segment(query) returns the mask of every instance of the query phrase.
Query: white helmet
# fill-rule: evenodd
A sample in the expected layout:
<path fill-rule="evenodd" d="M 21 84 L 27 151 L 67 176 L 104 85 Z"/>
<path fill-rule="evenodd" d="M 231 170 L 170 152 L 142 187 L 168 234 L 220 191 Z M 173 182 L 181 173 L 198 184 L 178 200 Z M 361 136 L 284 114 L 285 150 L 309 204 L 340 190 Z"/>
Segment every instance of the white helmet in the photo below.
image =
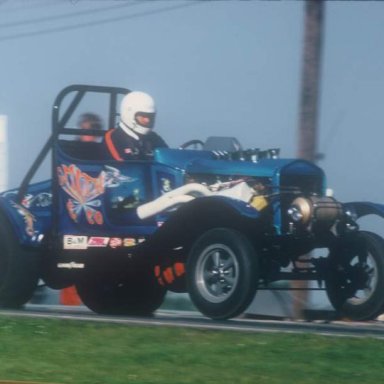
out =
<path fill-rule="evenodd" d="M 148 134 L 153 129 L 155 118 L 155 113 L 156 113 L 154 100 L 151 96 L 143 92 L 138 91 L 134 91 L 127 94 L 122 100 L 120 108 L 120 127 L 128 134 L 127 128 L 132 130 L 137 133 L 144 135 Z"/>

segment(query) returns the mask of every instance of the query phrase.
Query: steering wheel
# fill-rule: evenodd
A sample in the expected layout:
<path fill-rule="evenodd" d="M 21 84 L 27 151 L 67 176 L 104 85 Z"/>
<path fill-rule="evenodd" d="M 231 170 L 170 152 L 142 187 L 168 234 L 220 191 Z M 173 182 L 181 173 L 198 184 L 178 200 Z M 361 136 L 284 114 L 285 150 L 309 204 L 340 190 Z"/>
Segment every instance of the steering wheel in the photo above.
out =
<path fill-rule="evenodd" d="M 188 148 L 197 150 L 198 149 L 202 150 L 204 147 L 204 142 L 200 140 L 196 139 L 194 139 L 186 142 L 179 146 L 179 149 L 188 149 Z M 194 148 L 189 148 L 192 147 Z"/>

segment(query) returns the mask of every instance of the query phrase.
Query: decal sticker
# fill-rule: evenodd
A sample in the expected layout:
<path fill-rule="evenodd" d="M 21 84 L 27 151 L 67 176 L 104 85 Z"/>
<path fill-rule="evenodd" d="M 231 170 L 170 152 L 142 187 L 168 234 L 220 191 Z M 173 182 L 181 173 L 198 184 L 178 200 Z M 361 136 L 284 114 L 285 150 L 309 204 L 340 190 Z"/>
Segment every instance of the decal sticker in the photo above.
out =
<path fill-rule="evenodd" d="M 14 202 L 11 202 L 12 205 L 23 218 L 25 223 L 25 231 L 28 235 L 32 237 L 33 236 L 35 232 L 34 227 L 34 223 L 36 220 L 33 214 L 30 212 L 24 207 Z"/>
<path fill-rule="evenodd" d="M 103 174 L 104 172 L 105 183 L 105 187 L 108 188 L 114 188 L 119 186 L 123 183 L 129 183 L 137 180 L 138 179 L 134 178 L 128 176 L 122 175 L 119 169 L 106 165 L 105 166 L 106 171 L 102 171 Z"/>
<path fill-rule="evenodd" d="M 109 241 L 109 237 L 90 237 L 88 241 L 88 247 L 105 247 L 107 246 Z"/>
<path fill-rule="evenodd" d="M 134 238 L 125 238 L 123 241 L 123 246 L 126 247 L 131 247 L 136 245 L 136 239 Z"/>
<path fill-rule="evenodd" d="M 63 263 L 59 263 L 57 264 L 57 268 L 64 269 L 83 269 L 85 267 L 84 263 L 78 263 L 71 261 L 73 262 Z"/>
<path fill-rule="evenodd" d="M 52 202 L 52 193 L 42 192 L 35 195 L 29 194 L 25 195 L 22 201 L 22 205 L 27 208 L 35 207 L 40 208 L 45 208 L 51 206 Z"/>
<path fill-rule="evenodd" d="M 111 238 L 109 245 L 113 248 L 120 247 L 122 246 L 123 242 L 121 238 Z"/>
<path fill-rule="evenodd" d="M 139 244 L 144 242 L 146 239 L 144 238 L 138 238 L 137 241 Z"/>
<path fill-rule="evenodd" d="M 160 179 L 161 185 L 161 193 L 163 194 L 171 191 L 172 190 L 171 181 L 167 178 L 162 178 Z"/>
<path fill-rule="evenodd" d="M 78 249 L 76 250 L 83 249 L 87 249 L 88 245 L 88 237 L 86 236 L 80 236 L 64 235 L 63 240 L 63 248 L 66 249 Z"/>
<path fill-rule="evenodd" d="M 81 214 L 83 212 L 88 223 L 101 225 L 104 221 L 102 213 L 98 209 L 101 205 L 101 200 L 97 198 L 105 192 L 104 186 L 105 182 L 105 173 L 102 171 L 98 177 L 94 178 L 83 172 L 73 164 L 69 166 L 62 165 L 57 168 L 59 184 L 63 189 L 71 198 L 67 200 L 66 207 L 70 217 L 73 221 L 78 222 Z"/>
<path fill-rule="evenodd" d="M 25 208 L 29 208 L 31 204 L 31 201 L 33 197 L 34 196 L 30 194 L 26 194 L 23 198 L 21 202 L 21 205 L 25 207 Z"/>
<path fill-rule="evenodd" d="M 118 169 L 110 166 L 105 166 L 106 171 L 102 170 L 97 177 L 93 177 L 82 171 L 75 164 L 67 165 L 62 164 L 57 169 L 59 185 L 70 197 L 65 204 L 68 213 L 71 219 L 75 222 L 79 222 L 83 213 L 88 224 L 95 225 L 102 225 L 104 222 L 104 218 L 100 208 L 102 204 L 100 197 L 104 194 L 106 188 L 114 188 L 119 186 L 123 183 L 132 182 L 137 179 L 122 175 Z"/>

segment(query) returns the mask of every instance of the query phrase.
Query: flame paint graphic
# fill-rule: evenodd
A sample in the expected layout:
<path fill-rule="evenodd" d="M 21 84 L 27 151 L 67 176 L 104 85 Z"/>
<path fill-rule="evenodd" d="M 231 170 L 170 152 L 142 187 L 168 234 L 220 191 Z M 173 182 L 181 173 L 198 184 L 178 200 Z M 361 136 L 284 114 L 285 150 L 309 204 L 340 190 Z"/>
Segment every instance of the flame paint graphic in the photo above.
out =
<path fill-rule="evenodd" d="M 33 236 L 35 232 L 34 227 L 34 223 L 36 220 L 34 216 L 29 210 L 22 206 L 14 202 L 11 202 L 12 206 L 16 208 L 18 213 L 23 216 L 23 217 L 25 224 L 25 230 L 28 235 L 32 237 Z"/>

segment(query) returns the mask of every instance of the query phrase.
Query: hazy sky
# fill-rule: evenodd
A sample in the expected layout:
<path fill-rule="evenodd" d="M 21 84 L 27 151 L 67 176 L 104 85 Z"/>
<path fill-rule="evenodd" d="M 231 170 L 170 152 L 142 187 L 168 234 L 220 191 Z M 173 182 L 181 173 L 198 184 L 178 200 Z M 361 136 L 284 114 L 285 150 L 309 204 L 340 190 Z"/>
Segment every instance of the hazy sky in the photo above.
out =
<path fill-rule="evenodd" d="M 244 146 L 264 148 L 281 147 L 283 157 L 294 157 L 296 152 L 303 33 L 304 3 L 299 1 L 200 1 L 60 0 L 0 0 L 0 113 L 8 116 L 11 175 L 10 186 L 16 186 L 39 151 L 50 132 L 51 110 L 54 98 L 63 87 L 75 83 L 121 86 L 151 93 L 157 101 L 158 113 L 156 129 L 172 147 L 191 139 L 204 139 L 211 135 L 237 136 Z M 322 72 L 319 149 L 326 157 L 320 164 L 327 173 L 330 186 L 341 201 L 370 200 L 384 203 L 383 147 L 384 111 L 384 2 L 339 2 L 326 2 L 325 27 Z"/>

